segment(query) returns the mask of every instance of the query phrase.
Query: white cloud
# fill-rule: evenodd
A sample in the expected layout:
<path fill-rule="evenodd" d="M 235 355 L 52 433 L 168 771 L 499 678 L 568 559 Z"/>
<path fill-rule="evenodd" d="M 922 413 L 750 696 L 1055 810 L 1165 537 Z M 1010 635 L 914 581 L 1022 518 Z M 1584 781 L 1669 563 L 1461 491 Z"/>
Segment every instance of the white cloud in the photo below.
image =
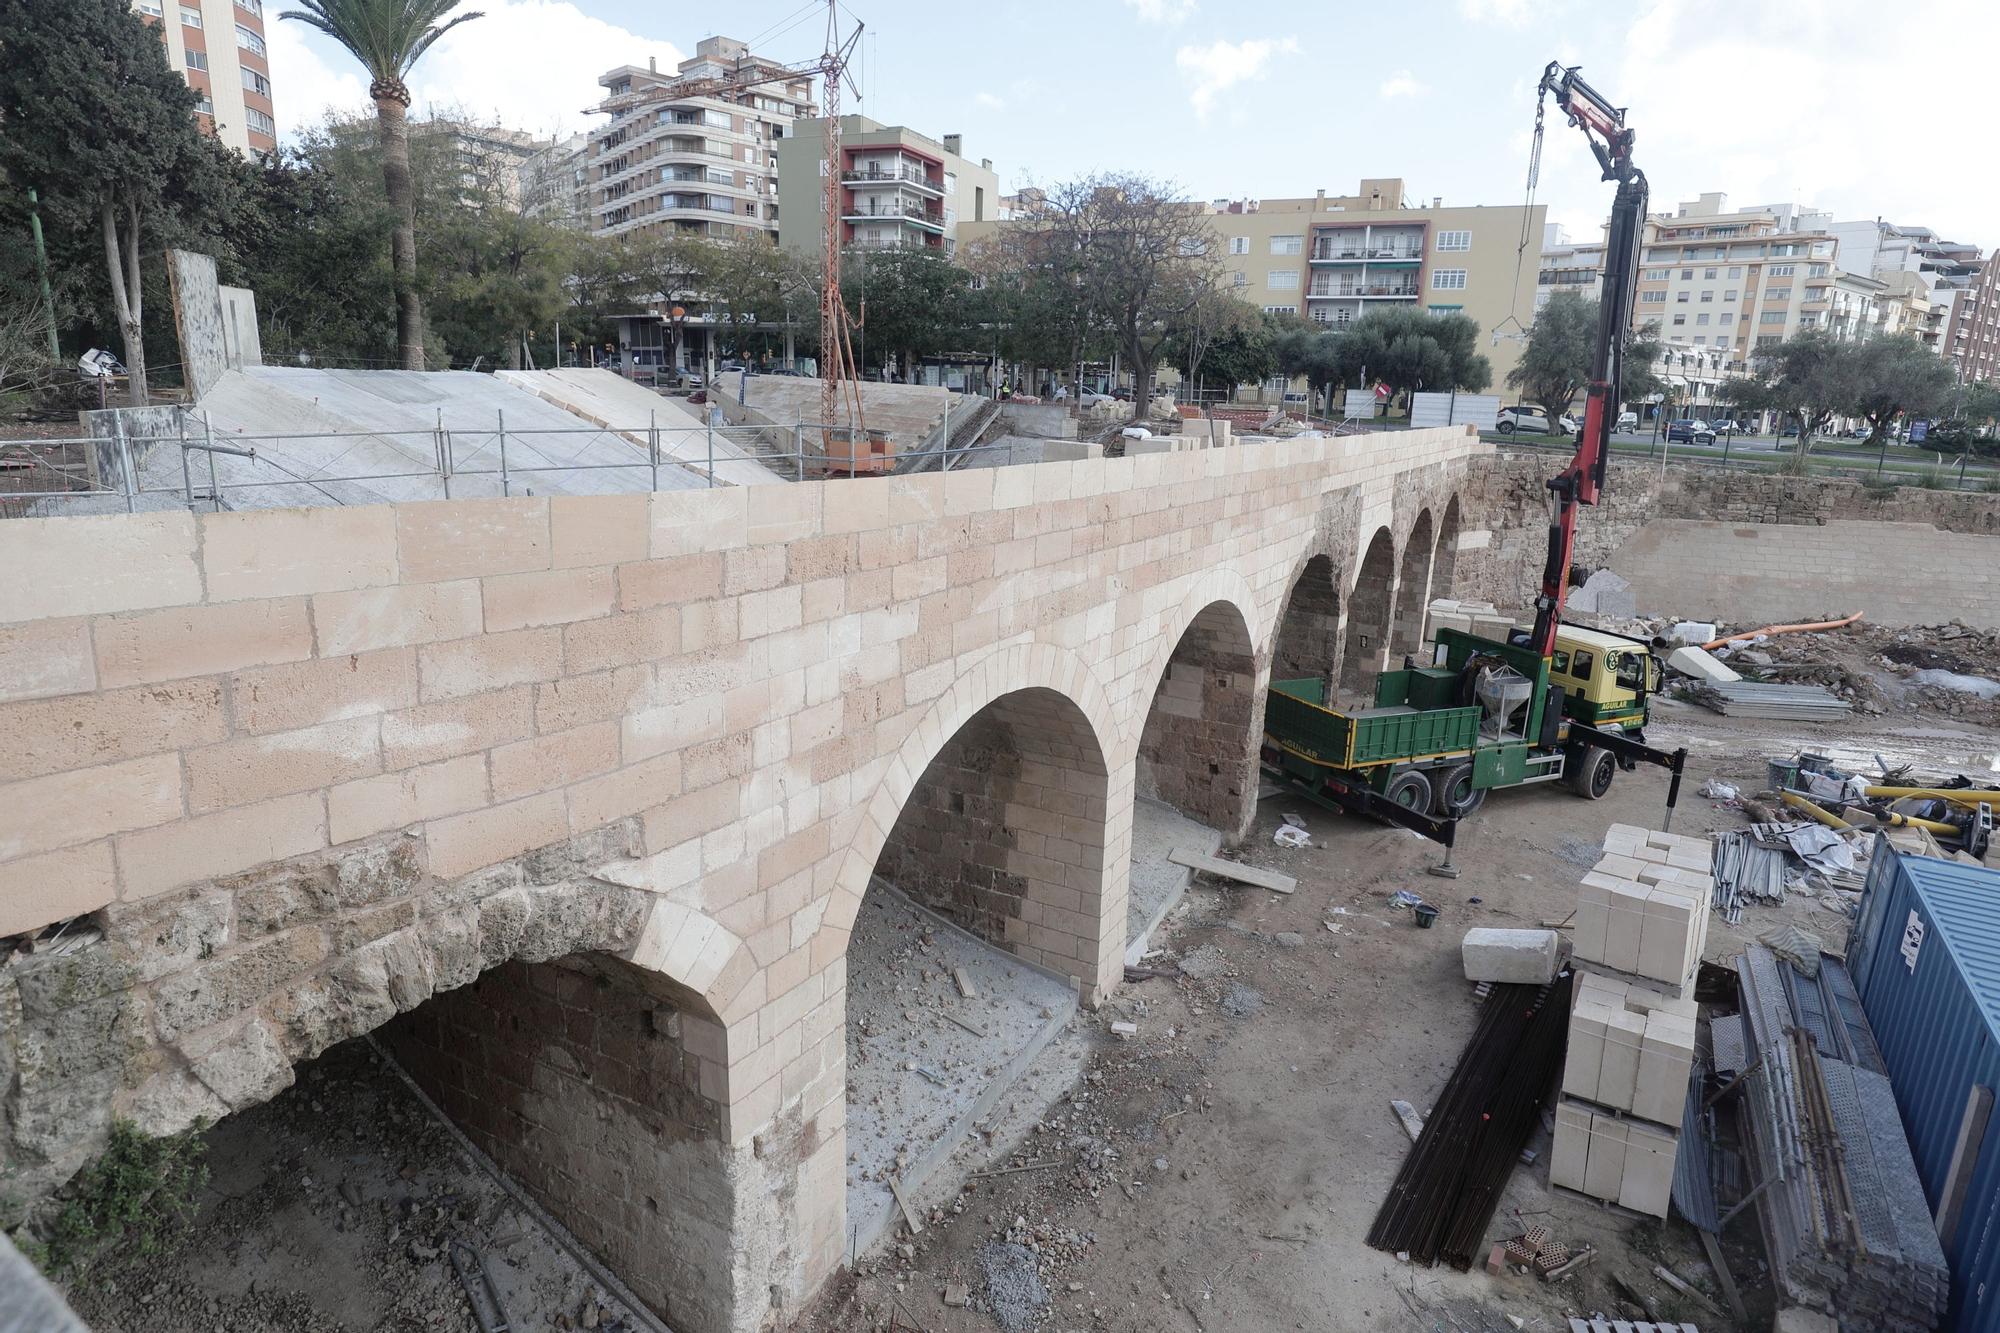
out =
<path fill-rule="evenodd" d="M 1176 52 L 1176 64 L 1179 69 L 1199 76 L 1200 81 L 1191 91 L 1190 98 L 1197 115 L 1205 120 L 1218 96 L 1237 84 L 1260 76 L 1275 55 L 1298 53 L 1299 46 L 1295 38 L 1289 37 L 1253 39 L 1237 43 L 1220 40 L 1201 46 L 1183 46 Z"/>
<path fill-rule="evenodd" d="M 1123 0 L 1124 4 L 1135 11 L 1140 19 L 1145 22 L 1178 25 L 1191 15 L 1197 8 L 1196 0 Z"/>
<path fill-rule="evenodd" d="M 1402 69 L 1395 72 L 1379 86 L 1380 95 L 1385 99 L 1423 96 L 1429 91 L 1427 85 L 1420 83 L 1408 69 Z"/>
<path fill-rule="evenodd" d="M 670 70 L 685 56 L 673 44 L 644 38 L 610 22 L 587 15 L 571 0 L 481 0 L 482 17 L 453 29 L 424 55 L 409 79 L 417 108 L 460 112 L 546 137 L 582 128 L 591 120 L 584 110 L 602 98 L 597 76 L 621 64 L 643 65 L 650 56 Z M 277 118 L 286 137 L 318 122 L 330 110 L 352 112 L 367 109 L 367 76 L 346 51 L 297 22 L 268 23 Z"/>
<path fill-rule="evenodd" d="M 1005 99 L 990 92 L 980 91 L 974 95 L 974 104 L 984 109 L 997 110 L 1004 109 L 1007 104 Z"/>

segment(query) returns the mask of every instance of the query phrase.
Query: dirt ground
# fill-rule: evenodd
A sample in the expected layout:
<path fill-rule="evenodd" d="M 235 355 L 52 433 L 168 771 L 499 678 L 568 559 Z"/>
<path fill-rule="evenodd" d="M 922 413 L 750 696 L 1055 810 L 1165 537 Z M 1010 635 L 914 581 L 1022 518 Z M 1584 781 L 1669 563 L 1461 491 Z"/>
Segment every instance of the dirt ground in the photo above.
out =
<path fill-rule="evenodd" d="M 1552 785 L 1496 795 L 1464 830 L 1455 882 L 1426 875 L 1438 849 L 1410 834 L 1326 813 L 1281 795 L 1264 801 L 1241 858 L 1295 875 L 1300 888 L 1290 897 L 1202 880 L 1158 936 L 1148 965 L 1174 975 L 1131 983 L 1074 1034 L 1086 1073 L 1011 1152 L 990 1162 L 1031 1169 L 966 1182 L 956 1198 L 928 1199 L 932 1225 L 836 1285 L 813 1314 L 811 1333 L 880 1329 L 929 1333 L 1225 1331 L 1566 1330 L 1568 1315 L 1645 1318 L 1611 1275 L 1634 1281 L 1652 1313 L 1715 1331 L 1736 1328 L 1689 1226 L 1637 1219 L 1547 1188 L 1548 1122 L 1532 1141 L 1538 1162 L 1516 1169 L 1488 1240 L 1543 1224 L 1573 1248 L 1584 1242 L 1602 1251 L 1595 1264 L 1561 1283 L 1412 1267 L 1362 1241 L 1409 1145 L 1387 1103 L 1400 1097 L 1427 1111 L 1475 1024 L 1475 998 L 1459 967 L 1458 940 L 1469 926 L 1532 926 L 1564 916 L 1610 822 L 1658 826 L 1667 784 L 1659 770 L 1621 774 L 1605 800 L 1589 804 Z M 2000 732 L 1931 720 L 1868 716 L 1838 727 L 1780 727 L 1663 702 L 1648 738 L 1693 753 L 1674 830 L 1695 835 L 1744 825 L 1744 815 L 1695 794 L 1711 775 L 1761 788 L 1767 759 L 1807 746 L 1984 772 L 2000 757 Z M 1779 907 L 1749 908 L 1737 929 L 1712 921 L 1707 957 L 1723 960 L 1760 932 L 1794 921 L 1840 948 L 1846 920 L 1805 893 Z M 1755 1328 L 1768 1327 L 1772 1302 L 1750 1213 L 1724 1239 Z M 1443 910 L 1431 931 L 1387 903 L 1398 888 L 1420 894 Z M 1273 846 L 1271 833 L 1287 810 L 1305 817 L 1313 845 L 1294 851 Z M 1697 1284 L 1718 1308 L 1675 1294 L 1649 1275 L 1660 1262 Z M 1112 1021 L 1138 1023 L 1136 1039 L 1114 1039 Z"/>
<path fill-rule="evenodd" d="M 1530 926 L 1562 917 L 1608 823 L 1658 825 L 1667 779 L 1645 768 L 1619 777 L 1607 799 L 1590 805 L 1552 786 L 1499 794 L 1463 829 L 1455 882 L 1425 875 L 1439 851 L 1411 834 L 1325 813 L 1281 795 L 1265 801 L 1240 857 L 1298 877 L 1293 896 L 1200 881 L 1157 933 L 1144 966 L 1166 975 L 1128 983 L 1104 1009 L 1075 1017 L 951 1157 L 916 1203 L 928 1220 L 921 1236 L 897 1235 L 833 1283 L 797 1326 L 808 1333 L 990 1333 L 1283 1332 L 1566 1330 L 1566 1314 L 1639 1316 L 1610 1274 L 1633 1279 L 1653 1313 L 1724 1331 L 1732 1321 L 1647 1276 L 1661 1262 L 1713 1294 L 1714 1282 L 1686 1225 L 1637 1219 L 1547 1190 L 1547 1124 L 1533 1141 L 1539 1161 L 1516 1169 L 1489 1236 L 1502 1239 L 1536 1223 L 1603 1251 L 1597 1263 L 1558 1285 L 1414 1267 L 1366 1247 L 1362 1239 L 1409 1145 L 1387 1103 L 1401 1097 L 1427 1111 L 1475 1024 L 1475 999 L 1459 968 L 1458 939 L 1472 925 Z M 294 1089 L 209 1131 L 214 1175 L 194 1229 L 158 1255 L 109 1255 L 66 1288 L 79 1313 L 102 1333 L 310 1333 L 476 1329 L 446 1247 L 460 1235 L 485 1254 L 518 1331 L 645 1326 L 477 1167 L 363 1043 L 349 1043 L 302 1070 Z M 1874 756 L 1984 774 L 2000 759 L 2000 733 L 1959 719 L 1894 711 L 1824 728 L 1731 720 L 1672 700 L 1661 702 L 1651 739 L 1693 752 L 1675 831 L 1742 827 L 1743 815 L 1695 794 L 1709 775 L 1761 787 L 1765 760 L 1808 746 L 1868 764 Z M 1838 946 L 1846 923 L 1808 894 L 1777 908 L 1749 908 L 1739 929 L 1711 922 L 1708 957 L 1726 959 L 1744 938 L 1793 920 Z M 1728 1232 L 1731 1263 L 1760 1329 L 1770 1301 L 1748 1215 Z M 1387 904 L 1398 888 L 1425 895 L 1442 913 L 1428 932 Z M 1313 844 L 1297 851 L 1274 846 L 1271 832 L 1287 811 L 1304 816 Z M 1136 1039 L 1114 1038 L 1112 1022 L 1136 1023 Z"/>

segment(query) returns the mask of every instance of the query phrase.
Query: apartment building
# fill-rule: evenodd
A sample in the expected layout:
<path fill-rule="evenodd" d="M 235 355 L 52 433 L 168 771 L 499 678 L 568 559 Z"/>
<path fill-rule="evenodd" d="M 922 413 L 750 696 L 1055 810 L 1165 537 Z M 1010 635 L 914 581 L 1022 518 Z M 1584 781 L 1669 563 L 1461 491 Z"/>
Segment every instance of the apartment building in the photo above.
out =
<path fill-rule="evenodd" d="M 1664 339 L 1696 346 L 1730 348 L 1733 371 L 1745 369 L 1754 349 L 1778 344 L 1806 327 L 1826 327 L 1855 335 L 1873 325 L 1875 297 L 1885 286 L 1873 278 L 1846 272 L 1835 264 L 1839 240 L 1826 229 L 1830 218 L 1795 206 L 1767 206 L 1730 212 L 1723 193 L 1710 193 L 1680 204 L 1674 213 L 1652 215 L 1645 225 L 1634 327 L 1658 321 Z"/>
<path fill-rule="evenodd" d="M 775 241 L 778 229 L 777 146 L 797 121 L 815 115 L 812 77 L 755 54 L 740 40 L 718 36 L 699 41 L 694 58 L 681 62 L 673 74 L 661 74 L 654 60 L 645 68 L 624 65 L 599 77 L 606 96 L 594 110 L 611 118 L 593 131 L 588 161 L 591 230 L 598 235 L 622 235 L 668 227 L 720 239 L 750 236 Z"/>
<path fill-rule="evenodd" d="M 1295 314 L 1332 328 L 1345 327 L 1373 308 L 1410 307 L 1436 314 L 1464 313 L 1493 339 L 1487 351 L 1497 387 L 1518 359 L 1521 341 L 1510 334 L 1532 321 L 1538 274 L 1535 254 L 1521 255 L 1522 236 L 1541 236 L 1545 222 L 1544 207 L 1496 206 L 1446 207 L 1440 197 L 1427 202 L 1410 197 L 1401 178 L 1362 179 L 1356 195 L 1215 202 L 1211 207 L 1229 291 L 1268 312 Z"/>
<path fill-rule="evenodd" d="M 948 257 L 956 252 L 960 223 L 983 223 L 1000 215 L 999 181 L 988 158 L 973 163 L 962 155 L 962 137 L 953 133 L 936 140 L 903 126 L 887 126 L 861 115 L 840 117 L 840 244 L 849 249 L 928 248 Z M 827 120 L 800 120 L 777 146 L 778 242 L 788 249 L 811 253 L 824 244 Z"/>
<path fill-rule="evenodd" d="M 409 132 L 412 142 L 434 144 L 452 156 L 466 199 L 493 199 L 518 212 L 524 205 L 524 172 L 530 163 L 551 146 L 548 140 L 497 125 L 485 126 L 444 116 L 410 121 Z"/>
<path fill-rule="evenodd" d="M 517 174 L 521 211 L 527 216 L 579 229 L 587 228 L 591 209 L 590 158 L 592 135 L 572 134 L 542 147 L 520 164 Z"/>
<path fill-rule="evenodd" d="M 196 114 L 200 124 L 228 146 L 245 155 L 275 151 L 277 144 L 272 85 L 266 47 L 264 0 L 132 0 L 132 9 L 160 29 L 170 62 L 201 97 Z"/>
<path fill-rule="evenodd" d="M 1602 239 L 1586 242 L 1573 240 L 1561 223 L 1544 224 L 1534 308 L 1538 313 L 1557 292 L 1573 292 L 1589 302 L 1601 299 L 1606 245 Z"/>
<path fill-rule="evenodd" d="M 1943 337 L 1943 353 L 1961 383 L 1983 382 L 2000 385 L 2000 253 L 1983 262 L 1977 277 L 1969 286 L 1956 291 Z"/>

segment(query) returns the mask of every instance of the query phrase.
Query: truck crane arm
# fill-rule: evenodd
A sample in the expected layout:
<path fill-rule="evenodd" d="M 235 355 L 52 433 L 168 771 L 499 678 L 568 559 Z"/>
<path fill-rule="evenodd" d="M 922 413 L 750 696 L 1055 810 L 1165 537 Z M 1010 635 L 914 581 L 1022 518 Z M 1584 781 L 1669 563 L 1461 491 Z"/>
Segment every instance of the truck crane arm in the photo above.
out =
<path fill-rule="evenodd" d="M 1636 297 L 1639 251 L 1648 200 L 1647 178 L 1632 162 L 1634 131 L 1625 124 L 1625 109 L 1613 107 L 1572 68 L 1552 61 L 1545 69 L 1539 87 L 1535 135 L 1538 157 L 1544 105 L 1551 96 L 1570 124 L 1584 132 L 1607 180 L 1617 185 L 1608 231 L 1599 324 L 1590 367 L 1585 413 L 1577 451 L 1563 471 L 1547 482 L 1553 500 L 1547 554 L 1530 646 L 1543 657 L 1552 655 L 1564 605 L 1580 505 L 1595 505 L 1605 484 L 1611 432 L 1618 410 L 1624 343 Z"/>

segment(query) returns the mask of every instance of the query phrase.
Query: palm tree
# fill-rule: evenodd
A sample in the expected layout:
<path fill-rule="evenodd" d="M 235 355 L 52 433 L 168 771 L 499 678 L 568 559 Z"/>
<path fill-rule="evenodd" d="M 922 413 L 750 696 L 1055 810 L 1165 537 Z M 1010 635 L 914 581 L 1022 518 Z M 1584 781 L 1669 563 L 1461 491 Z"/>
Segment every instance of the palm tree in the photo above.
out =
<path fill-rule="evenodd" d="M 280 18 L 300 21 L 320 30 L 347 48 L 371 75 L 370 94 L 376 106 L 387 197 L 397 219 L 392 235 L 392 260 L 398 312 L 397 333 L 403 369 L 425 369 L 423 311 L 416 278 L 415 205 L 410 168 L 407 111 L 412 101 L 405 77 L 420 58 L 449 28 L 482 16 L 477 10 L 439 22 L 461 0 L 298 0 L 306 8 L 283 13 Z"/>

